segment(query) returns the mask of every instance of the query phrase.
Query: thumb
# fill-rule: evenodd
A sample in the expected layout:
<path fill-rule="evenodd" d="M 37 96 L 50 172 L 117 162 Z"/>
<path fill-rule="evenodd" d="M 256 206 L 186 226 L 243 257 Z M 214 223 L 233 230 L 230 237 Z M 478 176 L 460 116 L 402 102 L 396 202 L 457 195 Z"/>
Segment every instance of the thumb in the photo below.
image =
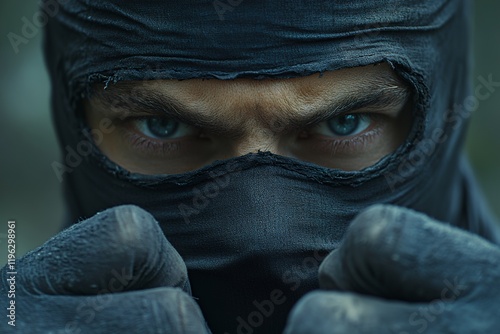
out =
<path fill-rule="evenodd" d="M 343 244 L 326 258 L 320 267 L 320 287 L 328 289 L 345 290 L 392 299 L 411 301 L 427 301 L 445 296 L 450 297 L 466 293 L 477 286 L 492 284 L 500 278 L 500 252 L 498 247 L 479 237 L 453 227 L 437 222 L 430 218 L 414 211 L 393 206 L 376 205 L 366 210 L 356 217 L 346 234 Z"/>
<path fill-rule="evenodd" d="M 17 278 L 21 286 L 31 294 L 92 294 L 142 289 L 164 286 L 179 287 L 190 293 L 186 267 L 179 254 L 167 240 L 158 224 L 150 214 L 138 207 L 129 205 L 112 208 L 98 214 L 87 220 L 76 224 L 58 234 L 37 249 L 33 250 L 18 261 L 18 271 Z"/>

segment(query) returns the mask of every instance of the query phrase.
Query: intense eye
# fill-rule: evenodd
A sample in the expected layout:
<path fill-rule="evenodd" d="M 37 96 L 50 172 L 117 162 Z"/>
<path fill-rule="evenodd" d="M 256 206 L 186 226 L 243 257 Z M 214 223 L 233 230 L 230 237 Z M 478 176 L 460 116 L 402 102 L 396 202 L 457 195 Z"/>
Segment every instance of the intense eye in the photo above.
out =
<path fill-rule="evenodd" d="M 160 117 L 149 117 L 135 120 L 134 124 L 137 130 L 146 136 L 151 138 L 158 139 L 174 139 L 182 137 L 193 134 L 195 130 L 194 128 L 186 124 L 177 121 L 172 119 Z"/>
<path fill-rule="evenodd" d="M 344 137 L 357 135 L 365 130 L 370 126 L 371 120 L 370 116 L 365 114 L 347 114 L 345 115 L 341 115 L 319 124 L 315 132 L 325 136 L 334 137 Z"/>

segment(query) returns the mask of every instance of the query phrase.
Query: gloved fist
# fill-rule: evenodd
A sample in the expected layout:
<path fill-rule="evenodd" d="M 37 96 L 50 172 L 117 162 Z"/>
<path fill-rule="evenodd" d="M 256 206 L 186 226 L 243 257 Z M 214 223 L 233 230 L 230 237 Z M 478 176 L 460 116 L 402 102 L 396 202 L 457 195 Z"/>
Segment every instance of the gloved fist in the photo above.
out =
<path fill-rule="evenodd" d="M 9 326 L 5 314 L 0 325 L 1 333 L 171 333 L 209 333 L 201 312 L 191 296 L 186 267 L 181 257 L 166 239 L 158 224 L 150 214 L 135 206 L 120 206 L 100 213 L 63 231 L 38 248 L 16 261 L 16 327 Z M 0 301 L 4 312 L 8 306 L 7 289 L 8 270 L 5 266 L 1 271 Z"/>
<path fill-rule="evenodd" d="M 285 332 L 289 334 L 302 333 L 367 333 L 374 334 L 390 333 L 398 334 L 421 333 L 429 334 L 456 333 L 500 333 L 500 248 L 468 232 L 437 222 L 422 214 L 398 207 L 377 205 L 366 210 L 353 221 L 340 248 L 332 252 L 320 266 L 320 288 L 327 289 L 309 293 L 296 304 L 290 315 Z"/>

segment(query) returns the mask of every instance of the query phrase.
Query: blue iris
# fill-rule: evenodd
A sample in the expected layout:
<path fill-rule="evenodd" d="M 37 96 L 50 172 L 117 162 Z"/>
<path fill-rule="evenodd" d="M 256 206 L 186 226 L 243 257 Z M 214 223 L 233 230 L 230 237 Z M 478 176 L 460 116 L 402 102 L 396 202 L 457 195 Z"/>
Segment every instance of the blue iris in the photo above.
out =
<path fill-rule="evenodd" d="M 360 120 L 360 116 L 353 114 L 349 114 L 347 115 L 343 115 L 335 117 L 328 121 L 328 126 L 330 130 L 334 133 L 339 136 L 346 136 L 351 135 L 355 133 L 359 126 Z"/>
<path fill-rule="evenodd" d="M 146 126 L 149 131 L 154 137 L 163 138 L 167 138 L 171 137 L 175 134 L 179 127 L 179 122 L 166 118 L 154 117 L 152 118 L 148 118 L 146 122 Z"/>

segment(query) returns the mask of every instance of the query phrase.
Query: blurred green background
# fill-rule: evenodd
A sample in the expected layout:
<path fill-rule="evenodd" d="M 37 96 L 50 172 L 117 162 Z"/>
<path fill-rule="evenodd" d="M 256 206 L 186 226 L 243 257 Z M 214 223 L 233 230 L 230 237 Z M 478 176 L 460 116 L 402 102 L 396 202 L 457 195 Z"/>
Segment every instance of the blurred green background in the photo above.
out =
<path fill-rule="evenodd" d="M 41 30 L 26 44 L 21 44 L 19 54 L 15 53 L 7 37 L 9 31 L 20 35 L 23 24 L 22 18 L 26 17 L 31 20 L 37 8 L 37 1 L 1 0 L 0 5 L 0 25 L 1 29 L 0 56 L 0 224 L 0 266 L 6 262 L 6 243 L 7 220 L 13 219 L 17 220 L 16 236 L 18 257 L 44 242 L 58 231 L 63 217 L 63 201 L 59 183 L 51 167 L 52 162 L 60 159 L 49 111 L 49 84 L 41 53 Z M 500 217 L 500 198 L 497 193 L 500 188 L 500 89 L 493 97 L 481 102 L 479 109 L 473 116 L 466 147 L 483 189 L 494 212 Z M 500 1 L 478 0 L 474 3 L 476 8 L 474 33 L 475 37 L 475 78 L 479 75 L 487 76 L 491 73 L 495 81 L 500 81 Z"/>

